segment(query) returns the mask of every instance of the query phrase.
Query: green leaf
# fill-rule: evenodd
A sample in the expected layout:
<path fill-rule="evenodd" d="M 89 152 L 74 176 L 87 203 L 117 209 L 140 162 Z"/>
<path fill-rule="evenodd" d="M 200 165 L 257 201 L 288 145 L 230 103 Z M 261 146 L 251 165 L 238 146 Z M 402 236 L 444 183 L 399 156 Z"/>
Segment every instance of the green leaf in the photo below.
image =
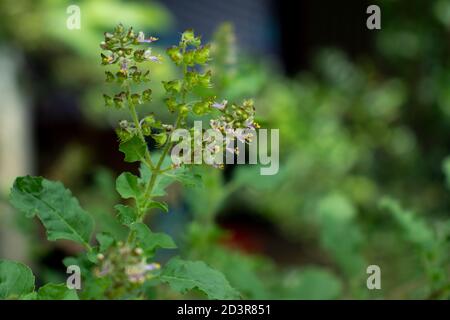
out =
<path fill-rule="evenodd" d="M 152 197 L 159 197 L 164 196 L 167 194 L 165 190 L 168 186 L 177 181 L 182 183 L 185 186 L 192 187 L 197 186 L 201 184 L 201 179 L 200 175 L 196 174 L 191 170 L 184 167 L 180 167 L 163 173 L 159 175 L 157 179 L 152 193 Z M 151 177 L 151 173 L 147 166 L 141 165 L 140 171 L 141 173 L 141 179 L 144 184 L 148 183 Z M 164 160 L 162 167 L 166 167 L 170 166 L 171 162 L 170 156 Z"/>
<path fill-rule="evenodd" d="M 309 268 L 299 271 L 300 270 L 295 270 L 287 274 L 282 281 L 283 291 L 280 298 L 285 299 L 298 299 L 323 300 L 338 299 L 342 291 L 342 283 L 336 276 L 324 269 L 318 268 Z"/>
<path fill-rule="evenodd" d="M 141 192 L 139 187 L 138 178 L 132 174 L 128 172 L 124 172 L 117 178 L 116 183 L 116 189 L 121 196 L 122 198 L 126 199 L 131 198 L 138 199 L 140 195 Z"/>
<path fill-rule="evenodd" d="M 112 283 L 112 279 L 109 277 L 97 277 L 92 275 L 86 279 L 84 283 L 85 283 L 83 290 L 80 293 L 82 300 L 101 300 L 106 299 L 105 292 L 111 287 Z"/>
<path fill-rule="evenodd" d="M 229 283 L 222 273 L 207 266 L 204 262 L 196 261 L 186 261 L 178 258 L 174 258 L 168 262 L 160 276 L 161 281 L 169 284 L 172 289 L 181 293 L 184 293 L 193 289 L 197 289 L 206 294 L 209 299 L 240 299 L 240 294 L 235 289 L 231 287 Z"/>
<path fill-rule="evenodd" d="M 166 133 L 162 132 L 161 133 L 151 134 L 152 138 L 155 140 L 157 147 L 161 147 L 162 146 L 166 143 L 168 136 Z"/>
<path fill-rule="evenodd" d="M 30 268 L 25 265 L 21 263 L 7 260 L 0 260 L 0 299 L 14 298 L 26 295 L 32 293 L 34 290 L 35 278 Z"/>
<path fill-rule="evenodd" d="M 63 184 L 59 182 L 54 182 L 38 177 L 25 176 L 17 178 L 11 191 L 10 199 L 13 206 L 24 213 L 29 217 L 37 215 L 45 227 L 47 232 L 47 236 L 50 241 L 61 239 L 65 239 L 74 241 L 89 247 L 89 243 L 94 226 L 92 217 L 80 207 L 78 200 L 72 196 L 70 190 L 64 188 Z"/>
<path fill-rule="evenodd" d="M 112 98 L 109 96 L 105 94 L 103 94 L 105 105 L 108 106 L 108 107 L 113 105 L 113 98 Z"/>
<path fill-rule="evenodd" d="M 277 271 L 272 269 L 270 263 L 258 256 L 246 254 L 239 251 L 229 249 L 222 246 L 208 246 L 207 261 L 211 266 L 222 272 L 232 286 L 240 292 L 245 299 L 269 299 L 276 295 L 272 295 L 273 291 L 269 284 L 271 283 L 267 277 L 270 274 L 277 275 Z M 205 226 L 198 224 L 199 232 L 204 232 Z"/>
<path fill-rule="evenodd" d="M 145 143 L 136 135 L 135 134 L 132 138 L 126 141 L 121 143 L 118 150 L 125 154 L 125 159 L 123 159 L 127 162 L 135 162 L 140 160 L 144 158 L 147 147 Z"/>
<path fill-rule="evenodd" d="M 117 217 L 120 222 L 124 225 L 128 226 L 135 222 L 137 218 L 136 210 L 133 208 L 123 205 L 119 204 L 114 207 L 117 211 Z"/>
<path fill-rule="evenodd" d="M 34 291 L 30 293 L 24 295 L 19 298 L 21 300 L 37 300 L 37 292 Z"/>
<path fill-rule="evenodd" d="M 404 209 L 400 206 L 399 202 L 391 198 L 385 197 L 380 202 L 380 208 L 387 210 L 391 214 L 403 231 L 403 236 L 409 241 L 423 250 L 429 250 L 437 243 L 433 229 L 429 227 L 426 223 L 411 211 Z"/>
<path fill-rule="evenodd" d="M 364 265 L 366 265 L 360 249 L 362 244 L 363 238 L 362 234 L 355 220 L 357 212 L 351 201 L 341 194 L 335 193 L 323 196 L 318 203 L 316 219 L 319 225 L 321 226 L 320 239 L 321 246 L 328 251 L 342 271 L 350 276 L 360 276 L 364 275 Z M 347 241 L 340 241 L 344 236 Z"/>
<path fill-rule="evenodd" d="M 104 252 L 110 247 L 114 244 L 115 240 L 110 234 L 104 232 L 96 235 L 96 238 L 99 244 L 99 250 L 100 252 Z"/>
<path fill-rule="evenodd" d="M 45 285 L 38 290 L 37 295 L 37 300 L 79 300 L 76 290 L 70 289 L 64 283 L 58 284 L 54 284 L 50 283 Z"/>
<path fill-rule="evenodd" d="M 130 229 L 136 232 L 136 237 L 139 243 L 139 247 L 140 245 L 148 257 L 154 254 L 157 248 L 169 249 L 173 249 L 178 248 L 170 236 L 164 233 L 153 233 L 148 227 L 148 226 L 143 223 L 138 222 L 131 225 Z"/>
<path fill-rule="evenodd" d="M 148 205 L 147 204 L 147 209 L 156 208 L 158 208 L 164 211 L 164 212 L 168 212 L 169 210 L 167 203 L 163 202 L 155 201 L 150 201 Z"/>
<path fill-rule="evenodd" d="M 448 189 L 450 189 L 450 156 L 446 158 L 445 158 L 442 165 L 443 171 L 446 177 L 446 184 Z"/>

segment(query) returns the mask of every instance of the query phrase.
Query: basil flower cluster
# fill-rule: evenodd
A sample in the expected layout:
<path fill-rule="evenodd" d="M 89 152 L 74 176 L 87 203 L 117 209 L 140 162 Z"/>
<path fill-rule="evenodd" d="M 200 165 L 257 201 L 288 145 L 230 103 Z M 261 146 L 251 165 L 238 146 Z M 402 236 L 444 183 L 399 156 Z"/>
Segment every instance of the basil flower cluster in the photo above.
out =
<path fill-rule="evenodd" d="M 107 32 L 104 35 L 104 41 L 101 42 L 100 47 L 105 51 L 101 53 L 102 66 L 117 65 L 118 67 L 114 70 L 105 70 L 106 82 L 115 83 L 119 84 L 124 89 L 113 96 L 103 95 L 106 106 L 114 106 L 122 109 L 127 101 L 132 103 L 138 105 L 151 100 L 151 89 L 144 90 L 143 92 L 130 92 L 130 83 L 141 83 L 149 81 L 149 70 L 143 70 L 139 65 L 147 61 L 156 62 L 161 62 L 161 57 L 152 54 L 152 50 L 148 47 L 144 48 L 140 46 L 156 41 L 158 39 L 154 37 L 145 38 L 144 32 L 135 33 L 132 27 L 125 31 L 124 26 L 120 24 L 115 28 L 113 33 Z"/>
<path fill-rule="evenodd" d="M 225 99 L 222 103 L 217 103 L 213 104 L 213 107 L 219 110 L 222 114 L 216 119 L 210 120 L 210 125 L 212 129 L 220 133 L 226 137 L 225 147 L 227 151 L 234 153 L 238 153 L 240 149 L 228 147 L 232 139 L 236 139 L 243 143 L 249 143 L 251 142 L 257 128 L 259 128 L 259 124 L 255 122 L 254 118 L 255 114 L 255 109 L 253 100 L 246 100 L 240 105 L 232 104 L 230 107 Z"/>

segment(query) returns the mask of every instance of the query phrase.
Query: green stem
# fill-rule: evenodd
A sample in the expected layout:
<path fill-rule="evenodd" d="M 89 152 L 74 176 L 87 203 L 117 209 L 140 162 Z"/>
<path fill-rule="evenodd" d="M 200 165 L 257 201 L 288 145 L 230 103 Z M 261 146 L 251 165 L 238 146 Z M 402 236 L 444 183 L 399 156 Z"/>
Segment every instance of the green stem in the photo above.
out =
<path fill-rule="evenodd" d="M 146 165 L 151 169 L 155 168 L 152 162 L 150 153 L 148 149 L 144 134 L 143 134 L 139 119 L 134 104 L 129 101 L 129 108 L 133 121 L 138 132 L 138 135 L 142 142 L 146 145 L 145 158 L 143 162 Z"/>
<path fill-rule="evenodd" d="M 152 174 L 152 176 L 146 188 L 146 190 L 144 196 L 144 207 L 146 207 L 148 203 L 151 199 L 151 193 L 153 190 L 157 178 L 162 172 L 161 167 L 172 145 L 172 142 L 170 141 L 170 137 L 169 137 L 167 142 L 160 157 Z M 178 127 L 181 121 L 181 117 L 179 114 L 178 116 L 174 126 L 175 131 Z"/>
<path fill-rule="evenodd" d="M 144 204 L 141 212 L 141 206 L 137 201 L 138 221 L 142 222 L 145 216 L 145 211 L 148 204 L 151 199 L 151 194 L 155 186 L 157 178 L 161 173 L 165 172 L 168 168 L 161 170 L 161 167 L 172 145 L 171 137 L 168 138 L 161 155 L 155 167 L 152 162 L 149 152 L 147 148 L 145 158 L 142 162 L 143 162 L 149 166 L 152 172 L 152 175 L 145 189 L 144 198 Z M 141 139 L 145 142 L 145 138 L 142 132 L 140 125 L 139 119 L 134 106 L 130 101 L 128 101 L 131 114 L 139 135 Z M 133 242 L 135 238 L 135 231 L 130 231 L 129 235 L 128 233 L 127 243 Z M 174 125 L 174 131 L 178 128 L 181 122 L 182 118 L 181 114 L 178 114 L 177 118 Z M 186 97 L 186 89 L 183 84 L 182 98 L 182 103 L 185 103 Z M 183 64 L 183 78 L 185 79 L 188 70 L 187 65 Z M 186 48 L 183 48 L 183 53 L 185 52 Z"/>
<path fill-rule="evenodd" d="M 144 195 L 144 209 L 148 203 L 151 199 L 151 194 L 153 190 L 157 178 L 159 174 L 163 173 L 163 171 L 167 171 L 168 168 L 161 170 L 161 166 L 163 163 L 167 154 L 172 146 L 171 137 L 168 137 L 168 139 L 162 153 L 160 158 L 153 171 L 152 176 L 146 188 Z M 182 119 L 181 115 L 179 113 L 174 125 L 174 131 L 178 128 Z M 186 89 L 184 83 L 183 85 L 182 96 L 181 100 L 184 105 L 186 98 Z M 188 69 L 186 64 L 183 64 L 183 78 L 185 82 Z M 186 49 L 185 45 L 182 50 L 184 55 Z M 141 221 L 144 217 L 144 214 L 140 217 Z"/>

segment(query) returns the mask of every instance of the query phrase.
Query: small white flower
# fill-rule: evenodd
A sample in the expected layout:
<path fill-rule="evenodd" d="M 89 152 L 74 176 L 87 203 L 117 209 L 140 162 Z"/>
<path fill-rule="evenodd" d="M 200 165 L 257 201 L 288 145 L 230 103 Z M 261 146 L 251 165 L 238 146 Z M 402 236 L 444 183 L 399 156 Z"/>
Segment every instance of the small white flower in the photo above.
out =
<path fill-rule="evenodd" d="M 151 43 L 158 40 L 158 38 L 152 36 L 147 39 L 145 39 L 145 35 L 144 32 L 140 31 L 138 34 L 137 41 L 140 43 Z"/>
<path fill-rule="evenodd" d="M 145 50 L 144 54 L 144 58 L 147 60 L 155 62 L 160 62 L 160 58 L 157 56 L 152 55 L 150 47 L 149 49 Z"/>
<path fill-rule="evenodd" d="M 235 131 L 235 136 L 239 141 L 243 143 L 250 142 L 253 136 L 252 131 L 251 133 L 249 129 L 239 129 Z"/>
<path fill-rule="evenodd" d="M 212 107 L 220 110 L 223 110 L 226 106 L 228 102 L 227 100 L 223 100 L 221 103 L 215 102 L 212 104 Z"/>
<path fill-rule="evenodd" d="M 147 271 L 151 271 L 156 270 L 161 268 L 159 267 L 161 267 L 159 263 L 152 263 L 150 264 L 146 264 L 145 266 L 145 270 Z"/>
<path fill-rule="evenodd" d="M 120 70 L 125 73 L 126 71 L 127 73 L 128 67 L 128 61 L 127 59 L 123 59 L 121 63 L 121 65 Z"/>
<path fill-rule="evenodd" d="M 250 117 L 246 120 L 245 120 L 244 124 L 246 128 L 254 129 L 255 128 L 254 121 L 253 117 Z"/>
<path fill-rule="evenodd" d="M 145 36 L 144 32 L 140 31 L 138 34 L 137 41 L 140 42 L 144 42 L 145 40 Z"/>

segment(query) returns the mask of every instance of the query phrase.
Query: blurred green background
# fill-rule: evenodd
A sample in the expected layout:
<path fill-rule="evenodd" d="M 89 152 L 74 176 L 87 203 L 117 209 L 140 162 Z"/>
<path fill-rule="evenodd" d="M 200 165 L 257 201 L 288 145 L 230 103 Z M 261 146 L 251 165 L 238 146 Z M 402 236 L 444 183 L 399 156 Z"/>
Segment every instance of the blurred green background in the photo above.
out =
<path fill-rule="evenodd" d="M 350 0 L 345 7 L 332 1 L 299 1 L 296 5 L 267 0 L 218 1 L 18 0 L 0 2 L 0 257 L 20 260 L 30 264 L 41 282 L 65 277 L 62 259 L 80 250 L 63 242 L 49 243 L 44 240 L 42 227 L 35 221 L 29 221 L 7 205 L 8 192 L 16 175 L 34 174 L 61 181 L 79 197 L 83 207 L 94 214 L 99 229 L 123 236 L 124 230 L 113 218 L 113 205 L 120 200 L 114 189 L 114 180 L 120 171 L 138 169 L 123 162 L 113 128 L 124 115 L 104 108 L 102 97 L 104 75 L 100 66 L 98 45 L 104 33 L 120 22 L 161 38 L 155 50 L 161 53 L 174 42 L 184 29 L 193 28 L 213 45 L 216 94 L 233 101 L 253 96 L 262 127 L 280 129 L 280 172 L 274 176 L 260 176 L 258 166 L 230 166 L 223 170 L 203 170 L 203 187 L 189 189 L 173 186 L 168 200 L 172 209 L 168 215 L 154 214 L 149 222 L 154 229 L 168 232 L 182 244 L 180 251 L 185 257 L 204 260 L 224 273 L 232 285 L 251 299 L 450 299 L 450 157 L 450 56 L 450 0 L 371 1 L 381 7 L 383 29 L 371 32 L 365 26 L 367 2 Z M 167 60 L 156 66 L 152 76 L 156 102 L 162 95 L 161 79 L 176 76 L 176 70 Z M 380 265 L 382 290 L 369 290 L 366 286 L 368 265 Z M 67 7 L 74 4 L 81 8 L 81 30 L 66 29 Z M 148 108 L 164 117 L 163 104 L 157 102 Z"/>

